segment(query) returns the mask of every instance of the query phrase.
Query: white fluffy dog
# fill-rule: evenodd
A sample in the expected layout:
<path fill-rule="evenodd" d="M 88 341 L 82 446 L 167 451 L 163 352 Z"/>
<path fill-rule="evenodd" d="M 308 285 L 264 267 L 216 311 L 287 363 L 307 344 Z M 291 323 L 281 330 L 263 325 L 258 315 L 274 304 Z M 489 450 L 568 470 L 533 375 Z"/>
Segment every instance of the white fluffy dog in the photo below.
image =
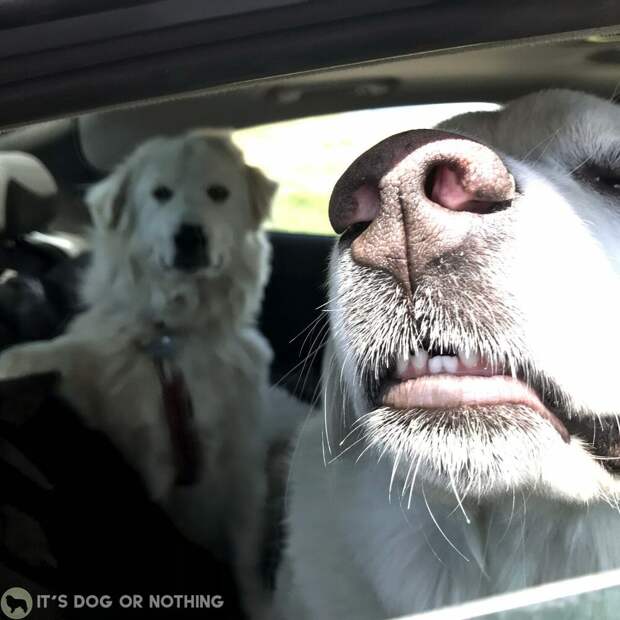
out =
<path fill-rule="evenodd" d="M 497 111 L 456 116 L 436 130 L 406 132 L 383 141 L 356 160 L 336 185 L 330 204 L 330 219 L 341 236 L 333 251 L 329 278 L 331 335 L 324 366 L 325 419 L 316 419 L 303 429 L 291 468 L 288 545 L 278 581 L 278 606 L 281 619 L 373 620 L 436 608 L 479 597 L 620 566 L 620 396 L 617 354 L 620 338 L 620 107 L 582 93 L 556 90 L 526 96 Z M 563 618 L 617 618 L 620 602 L 616 588 L 557 616 Z"/>
<path fill-rule="evenodd" d="M 5 377 L 58 368 L 62 374 L 62 392 L 90 426 L 104 431 L 143 477 L 152 497 L 166 508 L 182 531 L 198 542 L 233 559 L 247 610 L 257 614 L 264 602 L 257 564 L 263 533 L 262 515 L 265 509 L 265 461 L 267 433 L 264 423 L 271 349 L 254 325 L 269 269 L 270 248 L 260 226 L 267 215 L 275 186 L 258 169 L 245 165 L 241 154 L 227 137 L 192 133 L 177 138 L 155 138 L 142 145 L 107 178 L 92 188 L 87 197 L 94 221 L 92 261 L 83 282 L 83 297 L 89 309 L 73 321 L 64 335 L 54 340 L 18 346 L 0 355 L 0 374 Z"/>

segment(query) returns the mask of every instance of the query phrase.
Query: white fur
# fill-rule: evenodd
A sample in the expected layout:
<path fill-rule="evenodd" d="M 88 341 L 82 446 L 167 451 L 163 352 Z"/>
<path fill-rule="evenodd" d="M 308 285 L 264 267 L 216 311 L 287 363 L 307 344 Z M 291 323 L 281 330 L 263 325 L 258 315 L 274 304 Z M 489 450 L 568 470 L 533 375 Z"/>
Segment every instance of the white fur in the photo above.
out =
<path fill-rule="evenodd" d="M 620 481 L 594 458 L 587 445 L 576 436 L 566 445 L 548 423 L 530 416 L 528 430 L 511 430 L 492 442 L 412 428 L 408 435 L 387 424 L 389 412 L 371 410 L 363 392 L 358 368 L 369 359 L 382 363 L 378 342 L 402 338 L 404 348 L 416 348 L 410 333 L 397 334 L 382 325 L 382 309 L 389 304 L 404 306 L 403 294 L 389 277 L 355 265 L 347 251 L 334 250 L 330 273 L 330 305 L 331 337 L 324 363 L 324 419 L 314 419 L 303 429 L 291 468 L 289 499 L 289 540 L 278 582 L 279 619 L 371 620 L 423 611 L 479 597 L 620 566 Z M 443 127 L 472 137 L 495 148 L 516 176 L 519 192 L 510 238 L 502 245 L 501 262 L 484 266 L 485 284 L 502 302 L 518 330 L 494 335 L 496 347 L 505 347 L 516 361 L 527 359 L 534 373 L 542 373 L 563 390 L 565 411 L 575 417 L 619 416 L 618 359 L 620 348 L 620 197 L 602 193 L 573 172 L 586 163 L 608 161 L 615 171 L 620 171 L 620 108 L 592 96 L 566 91 L 547 91 L 519 99 L 499 111 L 466 115 L 444 123 Z M 565 618 L 616 618 L 620 603 L 618 594 L 611 590 L 599 597 L 596 608 L 584 605 L 566 612 Z M 433 314 L 432 301 L 421 299 L 419 308 Z M 466 343 L 475 339 L 471 334 L 459 333 Z"/>
<path fill-rule="evenodd" d="M 54 369 L 62 372 L 62 392 L 89 425 L 106 433 L 130 463 L 140 472 L 153 499 L 162 504 L 185 535 L 233 561 L 246 609 L 258 617 L 267 603 L 258 572 L 258 553 L 262 544 L 266 486 L 265 471 L 269 436 L 265 427 L 265 409 L 269 400 L 268 373 L 272 355 L 269 345 L 254 326 L 269 270 L 270 247 L 259 225 L 266 216 L 275 186 L 256 169 L 245 166 L 241 154 L 228 139 L 194 133 L 174 138 L 156 138 L 143 144 L 104 181 L 93 187 L 87 197 L 94 221 L 92 262 L 83 282 L 83 297 L 89 309 L 74 320 L 64 335 L 54 340 L 15 347 L 0 356 L 0 375 L 4 377 Z M 173 455 L 154 363 L 143 347 L 157 335 L 156 323 L 163 323 L 179 344 L 174 363 L 180 368 L 191 395 L 204 461 L 198 484 L 176 487 Z M 182 223 L 200 226 L 208 238 L 210 264 L 194 274 L 174 269 L 174 235 Z M 231 195 L 220 204 L 210 200 L 206 189 L 213 184 L 226 185 Z M 160 184 L 172 189 L 173 197 L 161 204 L 151 193 Z"/>

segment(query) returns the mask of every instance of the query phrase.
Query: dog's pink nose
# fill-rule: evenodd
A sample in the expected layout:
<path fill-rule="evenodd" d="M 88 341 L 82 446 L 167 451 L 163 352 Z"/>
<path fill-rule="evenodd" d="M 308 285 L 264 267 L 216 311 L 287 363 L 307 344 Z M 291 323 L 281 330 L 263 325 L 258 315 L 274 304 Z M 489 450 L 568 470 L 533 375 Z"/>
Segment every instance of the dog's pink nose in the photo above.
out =
<path fill-rule="evenodd" d="M 479 220 L 504 209 L 515 196 L 514 179 L 497 154 L 484 145 L 458 135 L 436 130 L 419 130 L 395 135 L 379 143 L 357 159 L 337 182 L 330 201 L 330 220 L 337 233 L 350 229 L 355 236 L 351 245 L 353 259 L 360 264 L 389 271 L 409 289 L 413 286 L 413 278 L 433 259 L 458 247 L 469 235 L 475 235 Z"/>

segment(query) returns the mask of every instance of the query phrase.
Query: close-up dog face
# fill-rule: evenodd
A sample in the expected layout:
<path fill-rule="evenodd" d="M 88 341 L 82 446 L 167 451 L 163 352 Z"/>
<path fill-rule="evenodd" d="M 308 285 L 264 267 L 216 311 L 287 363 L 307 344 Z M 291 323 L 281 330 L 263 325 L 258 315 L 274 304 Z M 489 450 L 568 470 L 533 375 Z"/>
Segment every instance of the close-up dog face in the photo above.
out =
<path fill-rule="evenodd" d="M 106 259 L 98 261 L 98 265 L 109 265 L 109 272 L 100 276 L 113 282 L 116 273 L 131 274 L 135 299 L 142 293 L 153 300 L 146 302 L 158 313 L 166 312 L 169 323 L 185 323 L 201 307 L 203 314 L 210 308 L 212 314 L 220 316 L 224 313 L 214 287 L 232 291 L 243 287 L 230 284 L 231 280 L 256 280 L 254 272 L 267 272 L 263 265 L 268 258 L 268 252 L 262 241 L 260 226 L 267 217 L 276 184 L 265 177 L 259 169 L 246 165 L 240 152 L 226 135 L 192 132 L 176 137 L 156 137 L 142 144 L 111 175 L 91 189 L 87 197 L 95 227 L 95 252 L 99 246 Z M 245 314 L 247 303 L 230 292 L 228 301 L 235 313 Z M 258 282 L 252 289 L 261 290 L 262 280 Z"/>
<path fill-rule="evenodd" d="M 266 216 L 274 185 L 256 169 L 245 165 L 240 151 L 224 136 L 206 136 L 197 132 L 173 138 L 155 138 L 145 143 L 110 177 L 91 192 L 90 202 L 96 204 L 95 217 L 110 230 L 117 230 L 131 240 L 135 257 L 148 263 L 151 269 L 175 270 L 184 274 L 216 275 L 223 271 L 230 260 L 239 234 L 256 230 Z"/>
<path fill-rule="evenodd" d="M 332 224 L 341 237 L 332 256 L 330 272 L 330 311 L 333 339 L 326 366 L 327 402 L 329 449 L 336 454 L 358 440 L 368 453 L 392 459 L 394 479 L 406 494 L 419 481 L 462 495 L 487 496 L 522 488 L 575 501 L 617 500 L 620 489 L 620 392 L 617 388 L 620 291 L 620 109 L 611 103 L 571 91 L 549 91 L 521 98 L 498 111 L 464 115 L 443 123 L 440 130 L 407 132 L 388 138 L 359 157 L 337 182 L 329 205 Z"/>

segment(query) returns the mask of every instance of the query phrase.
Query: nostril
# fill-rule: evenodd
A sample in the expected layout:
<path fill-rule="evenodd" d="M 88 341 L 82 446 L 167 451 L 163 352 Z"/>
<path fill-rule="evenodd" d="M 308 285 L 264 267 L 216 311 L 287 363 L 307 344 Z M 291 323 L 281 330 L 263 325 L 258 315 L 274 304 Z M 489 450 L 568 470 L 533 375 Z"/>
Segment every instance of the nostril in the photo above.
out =
<path fill-rule="evenodd" d="M 381 200 L 378 187 L 367 182 L 364 182 L 351 192 L 346 199 L 342 200 L 337 209 L 330 206 L 329 218 L 333 226 L 337 233 L 342 233 L 348 230 L 355 230 L 359 231 L 364 228 L 369 224 L 378 216 L 381 205 Z"/>
<path fill-rule="evenodd" d="M 366 229 L 374 232 L 366 238 L 368 247 L 382 243 L 387 229 L 398 221 L 409 227 L 434 217 L 447 226 L 457 225 L 452 217 L 440 214 L 439 207 L 445 211 L 489 214 L 509 207 L 517 195 L 514 179 L 500 156 L 487 146 L 459 135 L 435 130 L 414 130 L 389 137 L 368 150 L 354 161 L 336 183 L 329 202 L 329 218 L 335 233 L 342 234 L 347 231 L 356 237 L 364 234 Z M 392 231 L 395 238 L 401 238 L 398 232 Z M 408 217 L 409 213 L 417 213 L 415 218 Z"/>
<path fill-rule="evenodd" d="M 485 192 L 479 188 L 473 190 L 467 189 L 464 179 L 466 173 L 461 171 L 456 164 L 442 164 L 432 167 L 428 174 L 424 187 L 426 197 L 436 204 L 452 211 L 466 211 L 472 213 L 492 213 L 506 208 L 514 196 L 508 194 L 505 200 L 496 200 L 496 196 L 484 196 Z"/>
<path fill-rule="evenodd" d="M 490 213 L 501 209 L 508 205 L 507 201 L 486 200 L 477 192 L 466 189 L 461 171 L 454 165 L 448 164 L 439 164 L 431 169 L 426 179 L 425 188 L 426 196 L 433 202 L 447 209 L 455 211 L 464 211 L 478 213 Z"/>
<path fill-rule="evenodd" d="M 380 206 L 380 197 L 378 188 L 367 184 L 363 184 L 352 194 L 353 208 L 353 212 L 354 223 L 367 223 L 371 222 L 377 217 Z"/>
<path fill-rule="evenodd" d="M 448 165 L 440 165 L 435 167 L 429 177 L 430 181 L 430 194 L 426 193 L 433 202 L 451 210 L 464 210 L 477 199 L 472 193 L 465 190 L 459 177 L 458 172 Z"/>

